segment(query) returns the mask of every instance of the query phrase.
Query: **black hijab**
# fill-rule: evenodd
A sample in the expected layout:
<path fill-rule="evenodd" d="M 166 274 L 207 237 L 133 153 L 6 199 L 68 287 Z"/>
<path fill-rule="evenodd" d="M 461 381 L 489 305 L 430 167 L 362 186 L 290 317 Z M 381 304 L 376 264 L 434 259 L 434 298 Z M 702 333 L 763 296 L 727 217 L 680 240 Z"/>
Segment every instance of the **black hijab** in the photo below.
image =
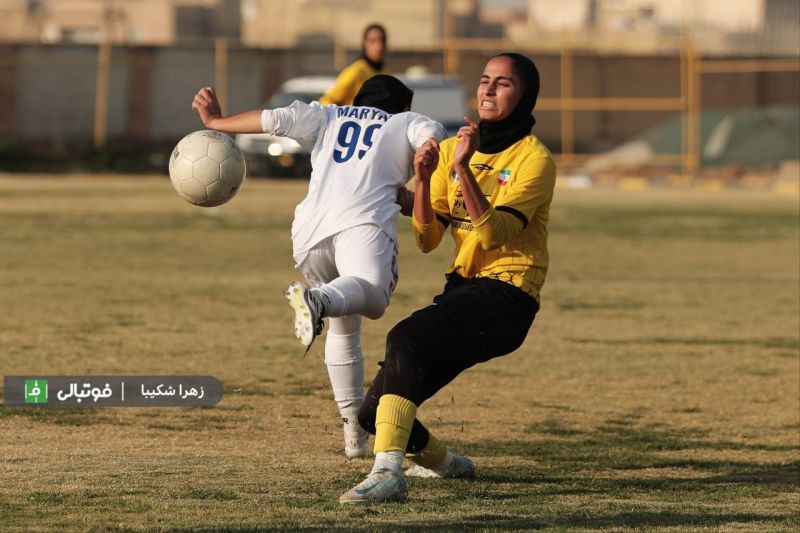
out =
<path fill-rule="evenodd" d="M 538 71 L 532 60 L 525 56 L 517 53 L 502 53 L 493 57 L 507 57 L 511 59 L 514 71 L 524 85 L 523 93 L 517 105 L 510 115 L 500 121 L 492 122 L 481 120 L 479 124 L 480 139 L 479 152 L 489 154 L 499 153 L 529 134 L 535 122 L 532 112 L 535 106 L 540 86 L 540 80 Z"/>
<path fill-rule="evenodd" d="M 355 97 L 353 103 L 356 106 L 368 106 L 380 109 L 390 114 L 394 114 L 402 112 L 410 108 L 413 97 L 413 91 L 410 89 L 398 79 L 392 76 L 379 74 L 369 79 L 364 83 Z"/>
<path fill-rule="evenodd" d="M 375 71 L 381 71 L 384 65 L 384 61 L 377 62 L 372 60 L 367 56 L 364 43 L 370 31 L 374 30 L 378 30 L 382 33 L 384 44 L 386 44 L 387 36 L 385 28 L 379 24 L 370 24 L 365 29 L 362 36 L 362 45 L 360 58 L 365 60 Z"/>

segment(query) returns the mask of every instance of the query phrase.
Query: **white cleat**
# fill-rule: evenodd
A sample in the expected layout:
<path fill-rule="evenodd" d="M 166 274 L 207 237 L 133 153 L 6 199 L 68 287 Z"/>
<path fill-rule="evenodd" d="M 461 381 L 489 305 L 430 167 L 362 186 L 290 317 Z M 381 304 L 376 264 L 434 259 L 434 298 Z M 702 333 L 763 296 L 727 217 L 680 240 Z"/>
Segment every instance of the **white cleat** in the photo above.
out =
<path fill-rule="evenodd" d="M 348 459 L 362 458 L 366 458 L 370 456 L 368 444 L 369 433 L 361 428 L 359 426 L 357 435 L 348 435 L 349 432 L 345 431 L 345 454 Z"/>
<path fill-rule="evenodd" d="M 340 504 L 364 504 L 394 501 L 403 501 L 407 499 L 407 483 L 402 473 L 403 472 L 384 469 L 369 474 L 364 481 L 340 496 L 339 500 Z"/>
<path fill-rule="evenodd" d="M 294 311 L 295 315 L 294 324 L 294 331 L 295 335 L 305 347 L 310 347 L 317 335 L 321 333 L 323 326 L 322 318 L 323 310 L 323 305 L 311 291 L 302 284 L 298 282 L 292 282 L 284 293 L 285 298 Z"/>
<path fill-rule="evenodd" d="M 435 471 L 418 465 L 413 465 L 405 471 L 405 475 L 409 477 L 428 478 L 468 479 L 472 479 L 476 477 L 476 468 L 473 462 L 469 458 L 453 454 L 453 458 L 449 466 L 441 473 Z"/>

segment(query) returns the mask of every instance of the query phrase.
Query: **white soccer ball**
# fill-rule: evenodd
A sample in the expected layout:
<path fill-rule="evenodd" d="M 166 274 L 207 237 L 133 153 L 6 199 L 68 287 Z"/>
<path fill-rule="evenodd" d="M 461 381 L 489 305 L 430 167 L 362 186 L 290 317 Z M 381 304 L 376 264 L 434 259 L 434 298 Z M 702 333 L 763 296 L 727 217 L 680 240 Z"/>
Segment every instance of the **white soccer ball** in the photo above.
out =
<path fill-rule="evenodd" d="M 233 139 L 222 133 L 210 130 L 202 130 L 187 135 L 179 141 L 171 155 L 169 163 L 169 174 L 173 187 L 184 200 L 196 205 L 206 207 L 218 206 L 230 200 L 242 186 L 246 173 L 246 167 L 243 154 Z"/>

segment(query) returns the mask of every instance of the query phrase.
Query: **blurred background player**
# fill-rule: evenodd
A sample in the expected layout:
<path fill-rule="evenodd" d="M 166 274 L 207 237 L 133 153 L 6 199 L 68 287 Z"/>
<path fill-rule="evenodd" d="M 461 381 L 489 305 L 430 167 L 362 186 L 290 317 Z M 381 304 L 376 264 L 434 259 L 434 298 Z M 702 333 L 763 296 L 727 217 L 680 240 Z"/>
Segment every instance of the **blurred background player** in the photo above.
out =
<path fill-rule="evenodd" d="M 371 24 L 363 31 L 361 54 L 359 58 L 340 73 L 334 84 L 320 99 L 320 103 L 327 105 L 333 104 L 342 105 L 351 105 L 356 95 L 364 83 L 375 75 L 384 72 L 384 62 L 387 46 L 387 37 L 385 28 L 378 24 Z"/>
<path fill-rule="evenodd" d="M 396 221 L 400 207 L 395 201 L 398 191 L 412 175 L 414 151 L 430 140 L 435 143 L 446 135 L 442 125 L 423 116 L 409 111 L 414 93 L 394 77 L 379 74 L 366 82 L 356 96 L 355 107 L 296 102 L 288 107 L 269 110 L 255 110 L 223 118 L 213 88 L 205 87 L 196 94 L 193 105 L 207 128 L 232 133 L 266 132 L 313 144 L 311 156 L 312 170 L 307 197 L 296 207 L 292 230 L 293 254 L 297 267 L 314 288 L 308 289 L 296 281 L 286 290 L 286 297 L 295 312 L 295 334 L 307 348 L 322 330 L 322 317 L 330 317 L 330 327 L 325 344 L 325 359 L 336 402 L 343 420 L 346 456 L 350 458 L 367 456 L 367 434 L 358 424 L 357 414 L 363 400 L 364 369 L 360 338 L 361 315 L 375 320 L 383 315 L 398 279 Z"/>
<path fill-rule="evenodd" d="M 416 242 L 424 253 L 438 247 L 448 226 L 456 244 L 454 260 L 447 272 L 444 292 L 434 298 L 434 304 L 417 311 L 394 327 L 387 336 L 386 356 L 358 415 L 362 427 L 375 434 L 375 465 L 365 480 L 339 498 L 343 504 L 405 499 L 408 485 L 400 468 L 405 455 L 417 464 L 405 473 L 423 477 L 474 477 L 475 467 L 471 460 L 451 453 L 416 418 L 417 407 L 470 366 L 513 352 L 523 343 L 539 307 L 539 294 L 548 268 L 547 227 L 555 180 L 555 163 L 549 151 L 530 131 L 535 121 L 531 115 L 539 92 L 539 74 L 533 62 L 523 55 L 506 53 L 493 57 L 485 66 L 477 91 L 479 125 L 469 118 L 456 137 L 443 141 L 436 165 L 436 150 L 428 147 L 417 152 L 413 220 Z"/>

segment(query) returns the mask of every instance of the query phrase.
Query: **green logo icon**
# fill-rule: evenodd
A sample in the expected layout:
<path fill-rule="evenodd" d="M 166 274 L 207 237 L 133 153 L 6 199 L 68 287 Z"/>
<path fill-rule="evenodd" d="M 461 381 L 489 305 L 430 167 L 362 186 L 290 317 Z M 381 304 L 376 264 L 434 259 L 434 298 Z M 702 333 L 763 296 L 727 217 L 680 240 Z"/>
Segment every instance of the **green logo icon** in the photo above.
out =
<path fill-rule="evenodd" d="M 41 403 L 47 403 L 48 397 L 48 389 L 47 380 L 37 379 L 33 380 L 25 380 L 25 403 L 32 403 L 36 404 Z"/>

